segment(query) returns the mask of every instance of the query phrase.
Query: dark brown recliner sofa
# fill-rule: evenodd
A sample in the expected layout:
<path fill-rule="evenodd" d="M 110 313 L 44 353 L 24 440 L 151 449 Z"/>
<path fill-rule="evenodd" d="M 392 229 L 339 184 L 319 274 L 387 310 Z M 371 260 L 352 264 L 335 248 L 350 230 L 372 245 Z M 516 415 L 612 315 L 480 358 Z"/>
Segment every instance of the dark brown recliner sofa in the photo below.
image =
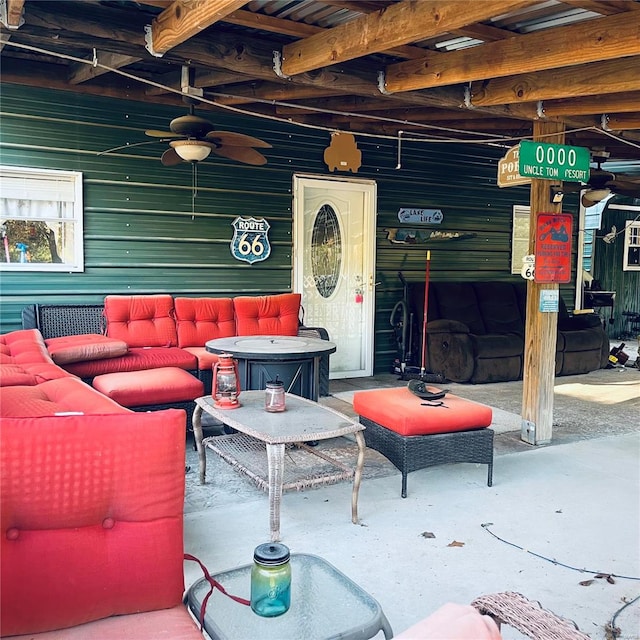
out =
<path fill-rule="evenodd" d="M 523 373 L 524 347 L 524 332 L 526 312 L 526 282 L 467 282 L 461 283 L 431 282 L 429 288 L 427 335 L 427 371 L 441 374 L 452 382 L 488 383 L 522 379 Z M 555 373 L 559 376 L 588 373 L 606 365 L 609 348 L 608 339 L 599 317 L 595 314 L 575 316 L 569 315 L 561 297 L 558 318 L 558 330 L 555 348 L 556 362 Z M 424 303 L 424 283 L 409 283 L 408 292 L 410 310 L 414 315 L 417 334 L 415 344 L 421 344 L 421 332 Z"/>

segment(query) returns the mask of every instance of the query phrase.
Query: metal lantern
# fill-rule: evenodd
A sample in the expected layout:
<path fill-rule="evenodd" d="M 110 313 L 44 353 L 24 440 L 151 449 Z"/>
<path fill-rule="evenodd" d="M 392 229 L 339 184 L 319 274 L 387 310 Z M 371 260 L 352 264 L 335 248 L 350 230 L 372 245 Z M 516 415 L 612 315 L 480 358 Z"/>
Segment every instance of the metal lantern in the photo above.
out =
<path fill-rule="evenodd" d="M 220 354 L 213 368 L 213 375 L 212 396 L 216 407 L 222 409 L 234 409 L 240 406 L 238 399 L 240 392 L 240 384 L 237 363 L 230 354 Z"/>

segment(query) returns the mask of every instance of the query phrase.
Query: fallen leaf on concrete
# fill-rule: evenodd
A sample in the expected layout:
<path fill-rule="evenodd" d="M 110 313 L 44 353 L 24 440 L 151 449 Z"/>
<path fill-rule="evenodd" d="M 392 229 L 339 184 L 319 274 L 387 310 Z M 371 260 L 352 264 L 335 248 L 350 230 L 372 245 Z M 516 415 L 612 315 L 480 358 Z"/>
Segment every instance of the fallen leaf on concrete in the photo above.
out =
<path fill-rule="evenodd" d="M 595 578 L 602 578 L 606 579 L 609 584 L 615 584 L 615 581 L 613 577 L 609 574 L 597 574 L 596 573 Z"/>
<path fill-rule="evenodd" d="M 426 532 L 422 532 L 420 535 L 425 538 L 435 538 L 436 536 L 432 532 L 424 531 Z"/>
<path fill-rule="evenodd" d="M 446 546 L 451 547 L 462 547 L 466 544 L 464 542 L 460 542 L 455 540 Z"/>
<path fill-rule="evenodd" d="M 590 580 L 581 581 L 579 584 L 582 586 L 587 586 L 591 585 L 594 581 L 593 579 L 588 579 Z"/>

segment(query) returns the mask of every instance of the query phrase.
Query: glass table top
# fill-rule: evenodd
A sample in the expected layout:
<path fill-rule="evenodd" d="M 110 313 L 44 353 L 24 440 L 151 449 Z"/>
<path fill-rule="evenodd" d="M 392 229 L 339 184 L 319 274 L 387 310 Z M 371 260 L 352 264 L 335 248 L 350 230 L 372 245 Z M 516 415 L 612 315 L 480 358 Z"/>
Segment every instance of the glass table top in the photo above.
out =
<path fill-rule="evenodd" d="M 378 602 L 340 571 L 318 556 L 293 553 L 291 557 L 291 606 L 288 612 L 275 618 L 258 617 L 248 606 L 238 603 L 215 589 L 208 602 L 205 617 L 205 630 L 215 640 L 316 640 L 333 638 L 370 639 L 383 629 L 386 638 L 392 638 L 392 631 Z M 250 564 L 214 576 L 230 594 L 250 599 Z M 188 593 L 189 608 L 198 620 L 202 602 L 211 587 L 204 578 L 194 583 Z"/>

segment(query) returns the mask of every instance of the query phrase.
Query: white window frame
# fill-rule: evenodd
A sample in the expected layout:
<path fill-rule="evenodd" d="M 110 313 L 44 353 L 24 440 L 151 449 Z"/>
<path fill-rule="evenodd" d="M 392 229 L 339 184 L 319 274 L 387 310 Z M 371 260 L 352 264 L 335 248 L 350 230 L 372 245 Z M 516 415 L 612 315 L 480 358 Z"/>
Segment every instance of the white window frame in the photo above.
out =
<path fill-rule="evenodd" d="M 9 217 L 3 199 L 10 192 L 13 199 L 28 200 L 50 200 L 54 202 L 72 202 L 72 216 L 65 219 L 41 217 L 29 218 L 37 221 L 62 223 L 73 225 L 72 259 L 62 263 L 28 262 L 7 262 L 5 258 L 5 248 L 1 246 L 2 258 L 0 262 L 0 270 L 8 271 L 57 272 L 84 272 L 83 193 L 81 172 L 56 170 L 0 165 L 0 221 L 17 218 Z M 61 187 L 59 192 L 53 185 L 56 181 Z M 38 193 L 40 197 L 34 198 L 28 194 Z"/>
<path fill-rule="evenodd" d="M 640 263 L 636 264 L 629 264 L 629 250 L 636 247 L 640 252 L 640 220 L 627 220 L 625 223 L 624 242 L 623 265 L 623 271 L 640 271 Z"/>
<path fill-rule="evenodd" d="M 524 263 L 523 258 L 529 254 L 530 205 L 513 205 L 512 216 L 512 233 L 511 256 L 511 274 L 521 274 Z"/>

